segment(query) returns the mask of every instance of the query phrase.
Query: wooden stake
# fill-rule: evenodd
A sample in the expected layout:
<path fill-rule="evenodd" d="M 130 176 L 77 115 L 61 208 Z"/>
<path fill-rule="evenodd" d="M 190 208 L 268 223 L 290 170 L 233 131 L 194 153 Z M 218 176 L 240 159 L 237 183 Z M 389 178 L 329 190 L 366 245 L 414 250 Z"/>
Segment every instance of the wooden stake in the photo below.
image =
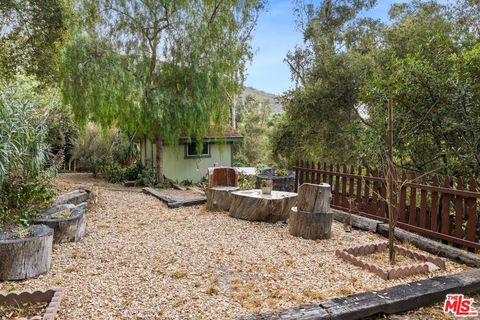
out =
<path fill-rule="evenodd" d="M 387 139 L 388 152 L 387 157 L 387 177 L 386 181 L 387 185 L 387 203 L 388 207 L 389 219 L 389 260 L 391 265 L 395 264 L 394 238 L 395 224 L 393 197 L 394 170 L 393 165 L 393 103 L 391 97 L 388 100 L 388 116 Z"/>

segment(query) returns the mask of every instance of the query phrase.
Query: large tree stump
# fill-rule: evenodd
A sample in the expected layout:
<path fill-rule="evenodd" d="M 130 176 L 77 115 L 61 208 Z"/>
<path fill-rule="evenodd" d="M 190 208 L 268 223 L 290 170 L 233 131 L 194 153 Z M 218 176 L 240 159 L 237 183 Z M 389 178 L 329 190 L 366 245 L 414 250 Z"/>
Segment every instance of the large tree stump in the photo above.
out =
<path fill-rule="evenodd" d="M 299 187 L 298 202 L 298 207 L 291 210 L 288 222 L 289 226 L 289 233 L 295 236 L 299 236 L 306 239 L 327 239 L 331 237 L 331 230 L 333 219 L 333 213 L 330 209 L 331 189 L 330 184 L 321 184 L 319 185 L 306 183 Z"/>
<path fill-rule="evenodd" d="M 0 280 L 21 280 L 33 277 L 48 272 L 51 265 L 51 261 L 53 234 L 53 230 L 47 226 L 43 225 L 35 225 L 33 228 L 33 236 L 25 238 L 12 239 L 8 240 L 0 240 Z"/>
<path fill-rule="evenodd" d="M 269 195 L 262 194 L 261 190 L 256 189 L 254 190 L 248 190 L 232 192 L 231 195 L 231 203 L 229 213 L 231 217 L 253 221 L 275 222 L 280 221 L 285 221 L 288 217 L 291 210 L 296 201 L 297 195 L 296 193 L 278 191 L 274 191 Z"/>
<path fill-rule="evenodd" d="M 204 191 L 207 197 L 207 209 L 211 211 L 229 211 L 231 202 L 231 193 L 240 189 L 239 187 L 230 187 L 224 186 L 226 187 L 216 187 L 208 188 Z"/>

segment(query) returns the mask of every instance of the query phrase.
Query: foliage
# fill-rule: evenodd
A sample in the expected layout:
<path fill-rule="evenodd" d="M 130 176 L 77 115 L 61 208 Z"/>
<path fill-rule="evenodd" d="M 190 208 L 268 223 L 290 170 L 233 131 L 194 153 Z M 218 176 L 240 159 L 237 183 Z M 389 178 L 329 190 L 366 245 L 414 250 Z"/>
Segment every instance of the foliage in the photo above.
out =
<path fill-rule="evenodd" d="M 30 0 L 20 1 L 9 0 L 0 2 L 0 23 L 2 27 L 0 38 L 0 79 L 9 79 L 19 72 L 34 75 L 46 83 L 53 84 L 57 75 L 58 57 L 63 44 L 67 37 L 69 20 L 71 16 L 70 1 L 62 0 Z"/>
<path fill-rule="evenodd" d="M 96 174 L 103 170 L 111 175 L 112 180 L 118 180 L 112 176 L 116 176 L 115 172 L 124 172 L 123 167 L 130 165 L 135 161 L 138 154 L 138 146 L 125 134 L 114 128 L 104 131 L 93 123 L 89 123 L 86 128 L 74 142 L 73 158 L 86 165 L 87 169 L 92 171 L 92 173 Z"/>
<path fill-rule="evenodd" d="M 116 163 L 109 163 L 101 167 L 101 172 L 107 181 L 113 183 L 121 183 L 124 181 L 137 181 L 137 185 L 147 186 L 151 186 L 155 185 L 156 181 L 155 172 L 150 168 L 144 167 L 141 163 L 137 163 L 124 167 Z"/>
<path fill-rule="evenodd" d="M 234 145 L 234 165 L 238 166 L 257 167 L 263 167 L 272 164 L 270 157 L 270 137 L 273 125 L 272 116 L 269 102 L 266 100 L 262 100 L 252 95 L 247 95 L 241 103 L 237 107 L 237 128 L 244 138 L 242 143 Z"/>
<path fill-rule="evenodd" d="M 86 29 L 65 48 L 61 77 L 64 100 L 73 107 L 76 118 L 84 123 L 91 119 L 104 127 L 114 126 L 139 136 L 146 135 L 158 141 L 157 148 L 162 149 L 162 142 L 177 143 L 180 136 L 188 136 L 199 141 L 214 124 L 219 130 L 228 115 L 228 97 L 237 93 L 240 88 L 245 62 L 252 56 L 249 44 L 251 31 L 255 25 L 258 12 L 263 6 L 262 0 L 230 1 L 215 2 L 201 0 L 181 1 L 156 1 L 85 0 L 80 2 L 79 11 L 91 14 L 86 17 Z M 157 168 L 159 178 L 163 176 L 163 163 L 158 163 Z"/>
<path fill-rule="evenodd" d="M 56 166 L 49 161 L 48 153 L 49 147 L 46 143 L 47 131 L 45 124 L 45 115 L 36 103 L 36 94 L 31 90 L 35 86 L 35 82 L 26 78 L 21 78 L 11 83 L 0 83 L 0 90 L 0 223 L 7 222 L 21 224 L 28 224 L 32 216 L 46 205 L 53 195 L 49 187 L 49 181 L 56 171 Z"/>
<path fill-rule="evenodd" d="M 147 186 L 153 186 L 158 185 L 158 181 L 156 173 L 151 165 L 146 165 L 143 169 L 137 176 L 137 180 L 140 185 Z M 161 185 L 162 188 L 165 185 Z"/>
<path fill-rule="evenodd" d="M 278 169 L 280 170 L 276 170 L 275 173 L 276 176 L 287 176 L 288 174 L 288 170 L 286 169 Z"/>
<path fill-rule="evenodd" d="M 241 173 L 239 173 L 238 180 L 238 185 L 240 188 L 241 189 L 255 189 L 256 177 L 255 175 L 248 175 Z"/>
<path fill-rule="evenodd" d="M 480 171 L 480 89 L 478 85 L 480 65 L 479 54 L 478 3 L 466 0 L 452 8 L 433 1 L 425 2 L 414 0 L 409 3 L 391 6 L 389 23 L 385 24 L 380 21 L 359 17 L 359 11 L 375 6 L 375 1 L 332 1 L 322 1 L 320 6 L 299 7 L 299 24 L 304 33 L 305 46 L 289 53 L 286 60 L 298 85 L 283 96 L 286 113 L 273 134 L 273 150 L 290 164 L 298 157 L 335 162 L 357 162 L 379 167 L 384 163 L 387 98 L 392 97 L 394 104 L 394 160 L 399 167 L 424 172 L 437 169 L 451 175 L 478 175 Z"/>

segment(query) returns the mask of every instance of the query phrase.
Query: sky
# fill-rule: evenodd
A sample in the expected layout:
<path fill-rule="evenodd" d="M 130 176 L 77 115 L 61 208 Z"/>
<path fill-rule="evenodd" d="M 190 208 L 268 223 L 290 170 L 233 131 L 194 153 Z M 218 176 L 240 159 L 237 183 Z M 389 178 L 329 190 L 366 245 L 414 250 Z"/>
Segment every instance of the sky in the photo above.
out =
<path fill-rule="evenodd" d="M 247 76 L 245 85 L 271 93 L 280 94 L 293 86 L 289 69 L 284 60 L 288 51 L 292 51 L 296 45 L 300 45 L 304 42 L 301 32 L 296 28 L 295 19 L 293 12 L 294 4 L 294 0 L 270 0 L 267 5 L 267 9 L 260 13 L 258 24 L 253 35 L 252 44 L 255 54 L 252 63 L 247 66 Z M 362 13 L 362 16 L 374 17 L 384 20 L 388 20 L 388 11 L 392 3 L 405 2 L 401 0 L 378 0 L 376 6 L 367 12 Z M 448 0 L 443 0 L 440 2 L 445 2 Z"/>

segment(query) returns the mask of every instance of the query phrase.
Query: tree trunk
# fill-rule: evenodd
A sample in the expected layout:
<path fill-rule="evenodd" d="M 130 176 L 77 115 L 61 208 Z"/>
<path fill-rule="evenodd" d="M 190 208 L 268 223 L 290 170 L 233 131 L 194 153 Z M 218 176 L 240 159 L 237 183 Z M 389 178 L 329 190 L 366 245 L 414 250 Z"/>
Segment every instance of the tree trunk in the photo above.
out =
<path fill-rule="evenodd" d="M 231 115 L 231 125 L 232 129 L 236 129 L 236 110 L 237 98 L 238 97 L 234 96 L 231 101 L 230 109 Z"/>
<path fill-rule="evenodd" d="M 162 182 L 164 181 L 163 168 L 163 141 L 162 137 L 160 133 L 156 133 L 156 152 L 155 171 L 157 176 L 158 182 Z"/>

